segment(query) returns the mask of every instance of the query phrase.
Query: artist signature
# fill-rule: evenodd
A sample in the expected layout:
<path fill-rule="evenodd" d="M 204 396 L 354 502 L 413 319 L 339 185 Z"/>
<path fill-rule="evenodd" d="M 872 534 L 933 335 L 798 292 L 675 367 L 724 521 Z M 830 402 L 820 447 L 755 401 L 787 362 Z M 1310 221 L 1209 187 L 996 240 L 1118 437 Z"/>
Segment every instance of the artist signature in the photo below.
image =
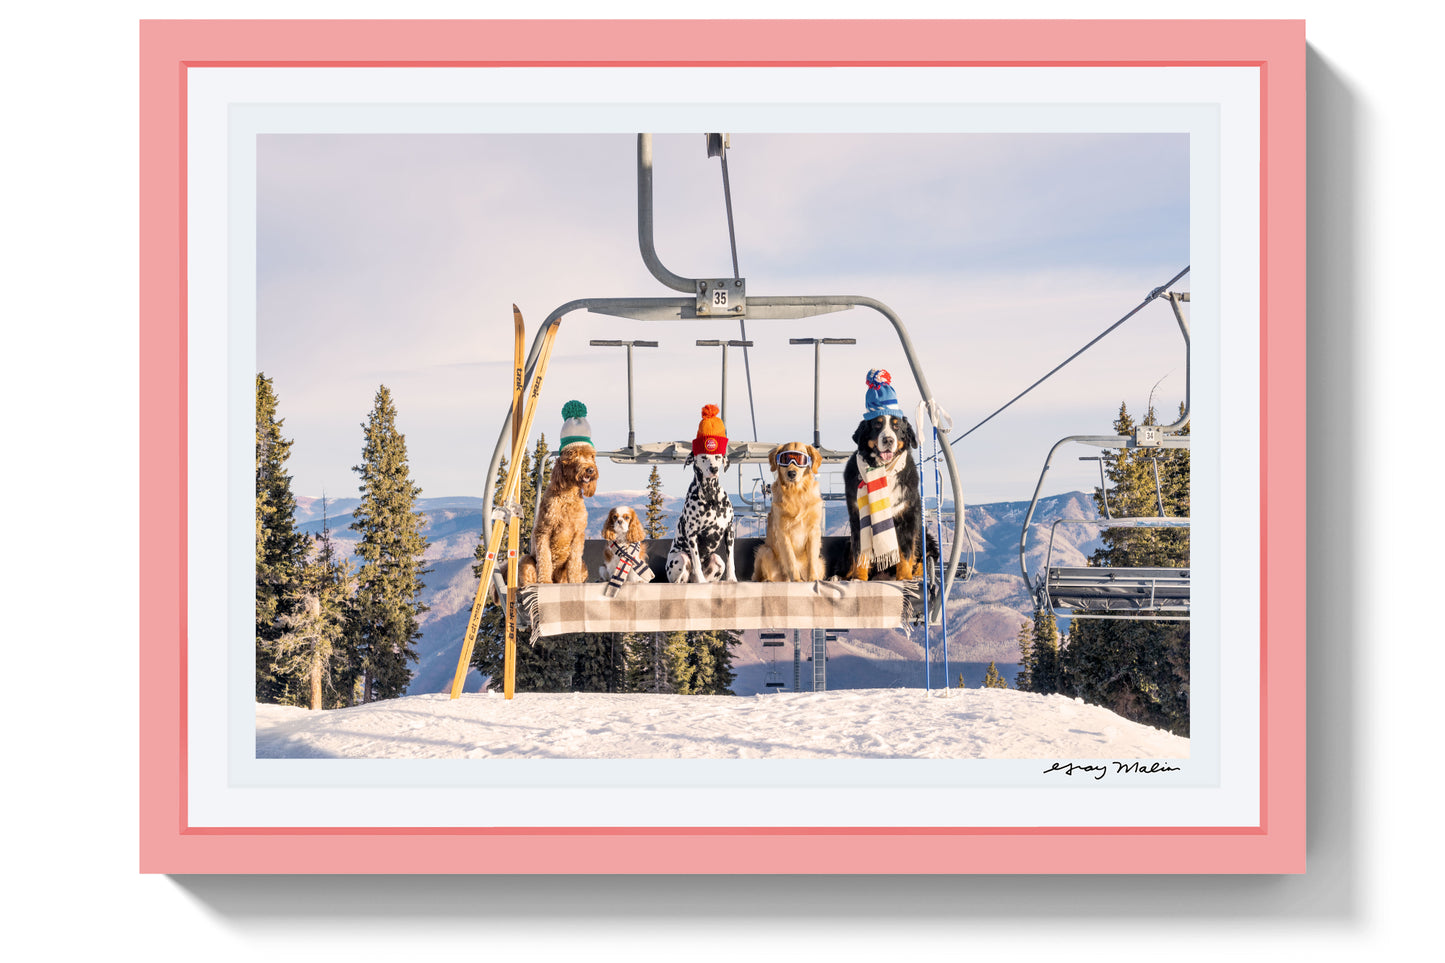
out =
<path fill-rule="evenodd" d="M 1104 763 L 1088 764 L 1066 763 L 1054 762 L 1043 774 L 1060 773 L 1067 776 L 1078 775 L 1090 776 L 1095 780 L 1101 780 L 1112 771 L 1117 774 L 1140 775 L 1180 771 L 1179 767 L 1156 761 L 1148 764 L 1140 761 L 1126 762 L 1113 761 Z"/>

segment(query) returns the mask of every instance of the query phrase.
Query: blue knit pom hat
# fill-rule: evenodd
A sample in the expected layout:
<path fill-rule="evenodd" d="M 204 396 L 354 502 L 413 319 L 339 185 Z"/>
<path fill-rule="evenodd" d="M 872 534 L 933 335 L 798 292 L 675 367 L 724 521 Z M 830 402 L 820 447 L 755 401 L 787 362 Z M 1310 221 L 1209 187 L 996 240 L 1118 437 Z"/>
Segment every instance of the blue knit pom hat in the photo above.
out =
<path fill-rule="evenodd" d="M 587 419 L 587 407 L 579 400 L 570 400 L 563 406 L 562 415 L 564 419 L 559 446 L 559 451 L 572 444 L 581 443 L 593 445 L 590 435 L 590 425 Z"/>
<path fill-rule="evenodd" d="M 896 393 L 891 384 L 891 375 L 886 369 L 871 369 L 866 376 L 868 389 L 865 395 L 865 413 L 862 419 L 869 420 L 882 416 L 903 417 L 903 412 L 899 404 Z"/>

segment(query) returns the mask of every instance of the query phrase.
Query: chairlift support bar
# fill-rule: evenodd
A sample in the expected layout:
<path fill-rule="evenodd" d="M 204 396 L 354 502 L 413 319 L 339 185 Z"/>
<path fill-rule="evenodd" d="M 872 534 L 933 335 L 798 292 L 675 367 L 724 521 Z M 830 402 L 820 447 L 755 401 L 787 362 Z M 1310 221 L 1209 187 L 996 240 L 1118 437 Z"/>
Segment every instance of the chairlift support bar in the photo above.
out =
<path fill-rule="evenodd" d="M 720 407 L 720 416 L 724 423 L 728 422 L 727 407 L 727 360 L 729 347 L 753 347 L 754 342 L 750 340 L 731 339 L 729 340 L 696 340 L 696 346 L 709 347 L 722 347 L 722 354 Z"/>
<path fill-rule="evenodd" d="M 1190 415 L 1190 368 L 1191 338 L 1189 324 L 1179 307 L 1181 302 L 1190 302 L 1190 292 L 1170 292 L 1166 295 L 1185 341 L 1186 356 L 1185 361 L 1185 394 L 1184 409 L 1180 418 L 1162 429 L 1166 432 L 1176 432 L 1188 424 Z"/>
<path fill-rule="evenodd" d="M 1108 489 L 1105 478 L 1104 467 L 1104 460 L 1102 456 L 1080 456 L 1079 461 L 1090 461 L 1097 462 L 1099 467 L 1100 487 L 1103 497 L 1103 505 L 1105 518 L 1113 518 L 1108 500 Z"/>
<path fill-rule="evenodd" d="M 789 344 L 810 344 L 814 346 L 815 350 L 814 402 L 813 413 L 813 446 L 821 450 L 820 429 L 820 395 L 821 363 L 820 359 L 821 345 L 826 344 L 853 345 L 857 343 L 855 338 L 789 338 Z"/>
<path fill-rule="evenodd" d="M 633 347 L 658 347 L 658 341 L 632 341 L 599 339 L 589 340 L 589 346 L 625 346 L 627 350 L 628 416 L 628 448 L 635 454 L 637 450 L 635 436 L 633 374 Z"/>

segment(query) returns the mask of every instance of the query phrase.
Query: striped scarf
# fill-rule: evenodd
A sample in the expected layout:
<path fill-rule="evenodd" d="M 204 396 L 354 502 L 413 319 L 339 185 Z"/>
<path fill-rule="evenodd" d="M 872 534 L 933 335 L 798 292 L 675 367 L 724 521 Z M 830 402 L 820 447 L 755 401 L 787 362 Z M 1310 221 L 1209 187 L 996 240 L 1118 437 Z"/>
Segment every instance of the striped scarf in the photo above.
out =
<path fill-rule="evenodd" d="M 611 544 L 615 557 L 603 593 L 606 597 L 614 597 L 621 585 L 628 581 L 651 582 L 655 576 L 645 559 L 641 550 L 641 543 L 613 540 Z"/>
<path fill-rule="evenodd" d="M 855 455 L 860 475 L 856 498 L 859 515 L 859 547 L 862 557 L 870 560 L 874 569 L 888 568 L 897 565 L 900 559 L 899 545 L 893 516 L 897 502 L 896 491 L 896 472 L 906 456 L 906 452 L 902 452 L 887 465 L 869 469 L 861 454 Z"/>

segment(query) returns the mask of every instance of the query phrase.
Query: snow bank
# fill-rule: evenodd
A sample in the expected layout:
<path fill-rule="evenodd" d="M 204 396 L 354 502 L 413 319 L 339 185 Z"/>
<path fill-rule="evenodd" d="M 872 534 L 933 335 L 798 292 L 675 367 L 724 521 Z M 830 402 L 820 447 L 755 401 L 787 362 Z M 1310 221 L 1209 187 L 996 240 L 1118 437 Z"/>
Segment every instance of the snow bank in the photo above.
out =
<path fill-rule="evenodd" d="M 510 701 L 494 694 L 466 694 L 454 701 L 443 694 L 416 695 L 353 708 L 319 711 L 257 704 L 256 752 L 262 758 L 900 758 L 1181 759 L 1189 756 L 1189 740 L 1123 719 L 1105 709 L 1061 696 L 994 689 L 872 689 L 724 697 L 635 694 L 520 694 Z"/>

